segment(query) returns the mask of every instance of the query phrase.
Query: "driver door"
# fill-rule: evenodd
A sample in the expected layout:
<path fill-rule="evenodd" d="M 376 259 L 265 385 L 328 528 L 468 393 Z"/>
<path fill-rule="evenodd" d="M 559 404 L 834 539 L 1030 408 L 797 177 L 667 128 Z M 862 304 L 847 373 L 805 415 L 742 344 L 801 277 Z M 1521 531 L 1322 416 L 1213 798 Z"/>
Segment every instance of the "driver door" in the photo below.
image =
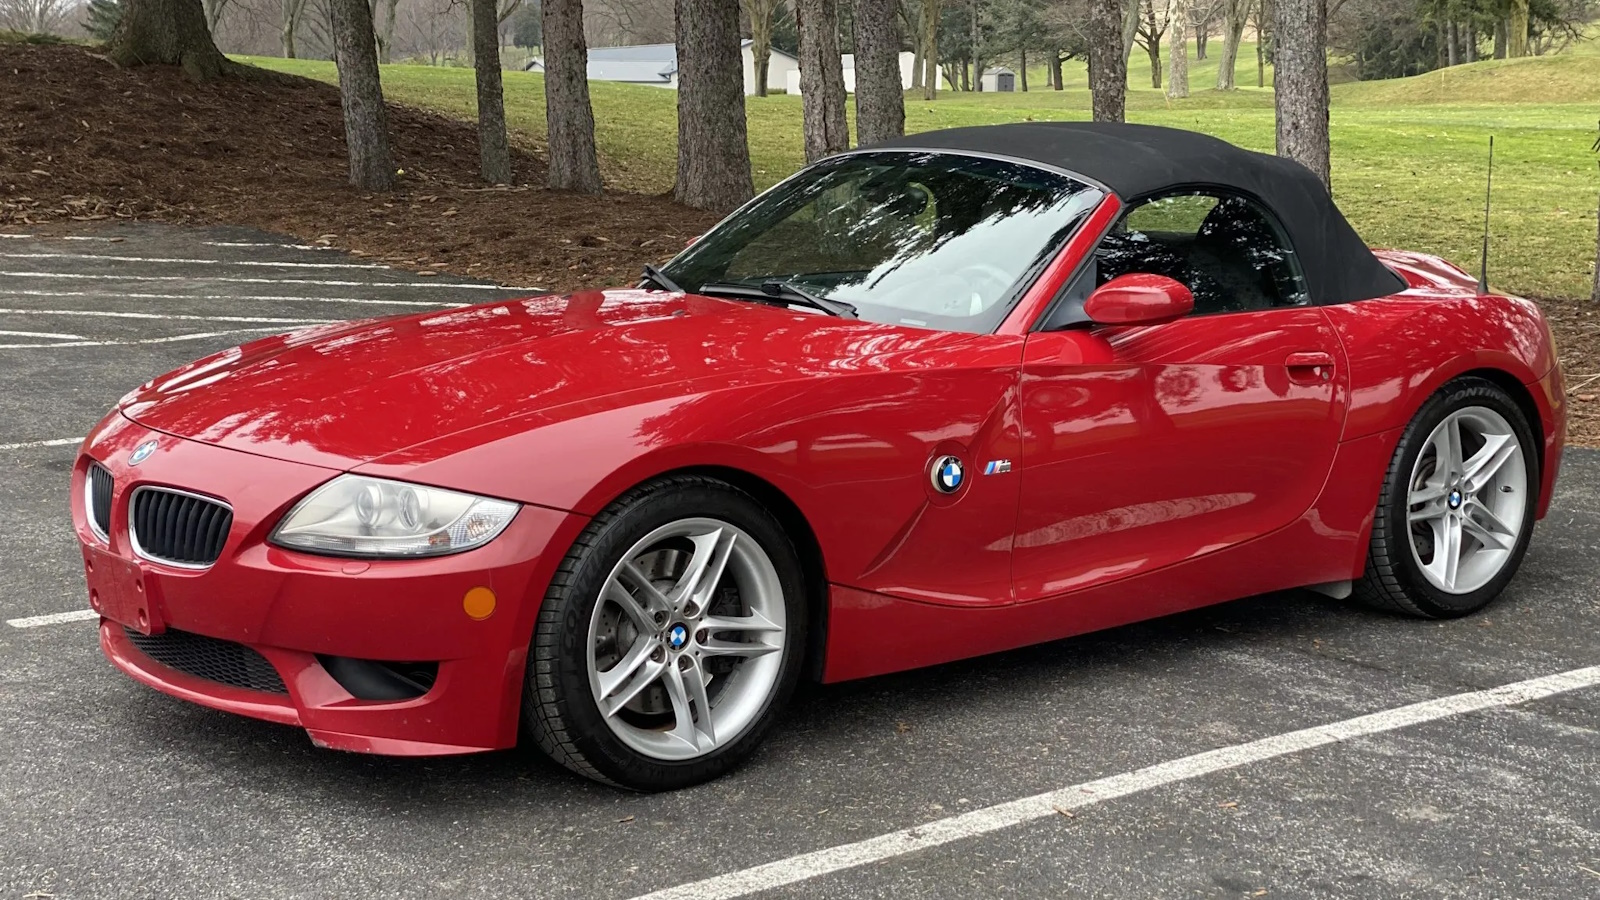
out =
<path fill-rule="evenodd" d="M 1307 304 L 1292 250 L 1265 211 L 1237 198 L 1193 194 L 1135 206 L 1097 249 L 1094 261 L 1075 281 L 1042 330 L 1028 336 L 1021 379 L 1022 485 L 1013 566 L 1016 598 L 1022 602 L 1050 597 L 1164 568 L 1260 537 L 1295 521 L 1312 506 L 1328 474 L 1343 423 L 1347 385 L 1343 349 L 1321 310 Z M 1167 275 L 1189 286 L 1196 299 L 1195 312 L 1179 320 L 1153 325 L 1105 327 L 1084 321 L 1080 309 L 1090 290 L 1118 275 L 1137 271 Z"/>

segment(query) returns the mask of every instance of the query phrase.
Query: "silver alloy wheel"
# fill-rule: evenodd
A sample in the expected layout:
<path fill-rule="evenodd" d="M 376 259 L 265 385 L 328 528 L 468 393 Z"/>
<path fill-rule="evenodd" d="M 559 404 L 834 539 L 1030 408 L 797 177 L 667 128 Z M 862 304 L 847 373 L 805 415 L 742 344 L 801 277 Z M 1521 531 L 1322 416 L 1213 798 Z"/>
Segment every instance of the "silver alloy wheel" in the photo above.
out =
<path fill-rule="evenodd" d="M 1527 518 L 1530 495 L 1523 449 L 1510 423 L 1498 412 L 1479 405 L 1453 411 L 1434 429 L 1414 464 L 1407 498 L 1410 545 L 1413 557 L 1432 586 L 1458 596 L 1476 591 L 1493 579 L 1511 558 Z"/>
<path fill-rule="evenodd" d="M 634 751 L 659 760 L 687 760 L 701 757 L 740 738 L 763 713 L 778 685 L 785 641 L 785 599 L 776 567 L 760 544 L 737 526 L 712 518 L 687 518 L 659 527 L 632 546 L 608 576 L 591 618 L 587 644 L 587 665 L 592 696 L 611 731 Z"/>

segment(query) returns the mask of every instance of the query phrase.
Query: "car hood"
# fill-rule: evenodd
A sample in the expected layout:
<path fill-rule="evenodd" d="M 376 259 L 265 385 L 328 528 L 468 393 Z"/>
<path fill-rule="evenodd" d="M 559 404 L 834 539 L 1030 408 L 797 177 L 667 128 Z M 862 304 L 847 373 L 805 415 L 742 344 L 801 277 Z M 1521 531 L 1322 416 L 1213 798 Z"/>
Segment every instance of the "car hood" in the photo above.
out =
<path fill-rule="evenodd" d="M 329 325 L 266 338 L 213 355 L 147 383 L 121 400 L 122 414 L 151 429 L 238 450 L 332 468 L 350 468 L 472 428 L 537 415 L 582 414 L 640 399 L 854 369 L 866 358 L 886 359 L 902 352 L 972 337 L 868 323 L 730 300 L 626 290 L 537 297 L 423 314 Z"/>

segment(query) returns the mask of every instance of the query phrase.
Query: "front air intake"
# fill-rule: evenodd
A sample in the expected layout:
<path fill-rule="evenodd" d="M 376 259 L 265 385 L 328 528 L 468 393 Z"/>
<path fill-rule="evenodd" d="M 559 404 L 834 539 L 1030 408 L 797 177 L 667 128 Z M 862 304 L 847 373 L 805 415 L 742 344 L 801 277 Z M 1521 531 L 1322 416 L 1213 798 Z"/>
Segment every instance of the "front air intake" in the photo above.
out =
<path fill-rule="evenodd" d="M 232 524 L 232 509 L 220 501 L 172 489 L 143 487 L 134 492 L 130 513 L 130 528 L 136 553 L 145 558 L 182 567 L 201 568 L 211 565 L 220 557 Z"/>
<path fill-rule="evenodd" d="M 243 644 L 170 629 L 158 635 L 146 635 L 131 629 L 124 629 L 130 641 L 143 654 L 158 663 L 193 677 L 241 689 L 272 694 L 286 694 L 287 690 L 278 672 L 260 653 Z"/>

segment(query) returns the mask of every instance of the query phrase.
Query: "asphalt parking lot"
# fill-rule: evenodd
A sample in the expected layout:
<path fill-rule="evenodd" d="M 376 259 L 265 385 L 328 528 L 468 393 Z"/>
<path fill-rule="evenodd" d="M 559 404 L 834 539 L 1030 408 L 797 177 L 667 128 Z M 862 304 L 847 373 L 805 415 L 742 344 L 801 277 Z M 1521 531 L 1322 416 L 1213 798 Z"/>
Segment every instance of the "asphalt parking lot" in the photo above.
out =
<path fill-rule="evenodd" d="M 398 760 L 316 751 L 300 731 L 196 708 L 133 683 L 100 658 L 66 505 L 76 441 L 125 390 L 196 357 L 256 336 L 324 321 L 407 312 L 513 296 L 520 292 L 449 276 L 423 277 L 251 231 L 129 226 L 68 238 L 0 236 L 0 622 L 0 897 L 568 897 L 623 900 L 663 890 L 676 897 L 1027 897 L 1600 898 L 1600 458 L 1600 452 L 1569 451 L 1553 509 L 1509 593 L 1481 616 L 1442 624 L 1390 618 L 1304 592 L 1258 597 L 1178 617 L 921 672 L 805 690 L 752 763 L 717 783 L 660 797 L 625 794 L 583 781 L 525 750 L 461 758 Z"/>

